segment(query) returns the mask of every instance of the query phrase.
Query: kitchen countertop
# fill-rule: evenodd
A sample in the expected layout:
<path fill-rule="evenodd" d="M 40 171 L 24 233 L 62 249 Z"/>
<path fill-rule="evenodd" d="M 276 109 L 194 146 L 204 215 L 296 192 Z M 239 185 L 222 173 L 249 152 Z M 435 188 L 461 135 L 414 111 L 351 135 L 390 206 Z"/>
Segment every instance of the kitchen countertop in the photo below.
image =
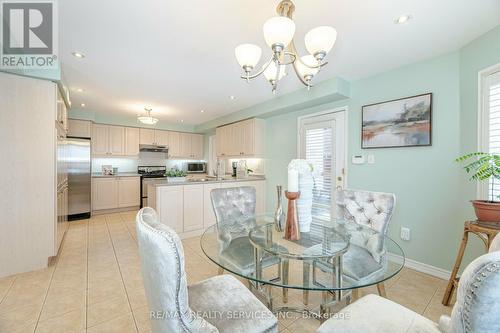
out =
<path fill-rule="evenodd" d="M 119 177 L 139 177 L 141 176 L 137 173 L 131 172 L 124 172 L 120 173 L 119 171 L 119 173 L 112 175 L 105 175 L 101 173 L 92 173 L 92 177 L 95 178 L 102 178 Z"/>
<path fill-rule="evenodd" d="M 181 182 L 168 182 L 167 179 L 156 179 L 150 183 L 151 185 L 156 187 L 169 186 L 177 186 L 182 185 L 199 184 L 222 183 L 238 182 L 253 181 L 266 180 L 265 176 L 248 176 L 248 178 L 238 179 L 233 177 L 229 178 L 225 178 L 221 180 L 216 180 L 215 178 L 211 178 L 207 180 L 200 180 L 195 178 Z"/>

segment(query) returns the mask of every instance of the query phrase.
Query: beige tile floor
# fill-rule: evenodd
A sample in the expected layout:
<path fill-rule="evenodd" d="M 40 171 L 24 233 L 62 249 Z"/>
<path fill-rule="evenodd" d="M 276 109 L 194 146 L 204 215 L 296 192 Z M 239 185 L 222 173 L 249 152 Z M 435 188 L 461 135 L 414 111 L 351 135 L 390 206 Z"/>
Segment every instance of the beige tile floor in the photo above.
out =
<path fill-rule="evenodd" d="M 100 332 L 150 332 L 148 311 L 141 277 L 134 222 L 135 212 L 125 212 L 94 217 L 89 220 L 72 222 L 64 240 L 60 255 L 49 268 L 0 279 L 0 332 L 79 332 L 95 333 Z M 451 307 L 443 307 L 440 302 L 445 286 L 446 281 L 405 268 L 401 273 L 386 283 L 387 293 L 389 298 L 436 321 L 442 313 L 451 313 Z M 198 237 L 183 241 L 186 258 L 186 267 L 189 283 L 197 282 L 217 274 L 217 267 L 207 259 L 201 251 Z M 313 332 L 320 325 L 316 319 L 290 318 L 281 318 L 280 323 L 280 332 Z M 289 304 L 301 305 L 301 292 L 290 290 Z M 320 294 L 311 294 L 311 304 L 319 304 Z M 361 294 L 376 292 L 374 288 L 362 289 Z M 282 292 L 273 290 L 277 296 Z M 278 305 L 281 298 L 276 296 Z"/>

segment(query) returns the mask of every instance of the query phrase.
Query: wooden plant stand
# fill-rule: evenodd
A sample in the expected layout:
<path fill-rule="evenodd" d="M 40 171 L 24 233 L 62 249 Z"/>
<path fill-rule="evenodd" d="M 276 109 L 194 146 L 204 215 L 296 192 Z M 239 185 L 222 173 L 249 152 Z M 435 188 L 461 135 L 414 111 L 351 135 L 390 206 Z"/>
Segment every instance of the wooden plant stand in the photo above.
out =
<path fill-rule="evenodd" d="M 448 307 L 454 290 L 457 288 L 459 279 L 457 276 L 467 244 L 469 232 L 478 236 L 483 242 L 486 248 L 486 253 L 488 250 L 491 242 L 496 235 L 496 234 L 500 232 L 500 223 L 473 221 L 468 221 L 464 223 L 464 232 L 457 256 L 448 284 L 443 297 L 442 304 Z"/>

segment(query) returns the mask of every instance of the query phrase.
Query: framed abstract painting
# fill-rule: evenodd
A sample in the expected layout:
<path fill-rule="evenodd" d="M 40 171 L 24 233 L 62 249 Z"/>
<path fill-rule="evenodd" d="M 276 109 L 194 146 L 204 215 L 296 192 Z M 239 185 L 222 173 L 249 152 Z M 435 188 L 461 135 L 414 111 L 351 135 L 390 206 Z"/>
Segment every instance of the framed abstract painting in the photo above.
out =
<path fill-rule="evenodd" d="M 374 148 L 408 147 L 421 146 L 430 146 L 432 142 L 432 93 L 423 94 L 374 104 L 362 106 L 362 136 L 361 140 L 363 149 Z"/>

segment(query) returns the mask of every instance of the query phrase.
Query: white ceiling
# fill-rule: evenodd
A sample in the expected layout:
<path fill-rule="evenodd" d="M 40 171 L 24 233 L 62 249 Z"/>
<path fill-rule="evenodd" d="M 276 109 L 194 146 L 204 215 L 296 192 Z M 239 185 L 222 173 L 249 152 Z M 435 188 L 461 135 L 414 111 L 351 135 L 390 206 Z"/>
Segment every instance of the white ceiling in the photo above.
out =
<path fill-rule="evenodd" d="M 60 55 L 66 80 L 72 89 L 83 88 L 84 93 L 72 92 L 72 102 L 78 107 L 83 101 L 91 111 L 134 116 L 146 106 L 153 106 L 153 114 L 163 120 L 174 123 L 183 119 L 185 124 L 198 124 L 272 98 L 271 88 L 262 76 L 247 84 L 239 78 L 240 70 L 234 56 L 234 47 L 243 42 L 256 43 L 264 49 L 264 57 L 270 56 L 262 35 L 262 24 L 274 14 L 278 1 L 262 0 L 140 0 L 61 0 L 59 4 Z M 319 25 L 332 25 L 338 30 L 337 43 L 328 57 L 329 65 L 316 77 L 316 83 L 337 75 L 350 81 L 455 50 L 499 24 L 500 20 L 500 0 L 294 0 L 296 7 L 294 18 L 297 28 L 295 40 L 300 53 L 306 54 L 302 38 L 308 30 Z M 283 94 L 302 87 L 292 72 L 280 82 L 279 93 Z M 409 14 L 413 17 L 406 25 L 396 25 L 392 21 L 401 14 Z M 84 59 L 76 59 L 71 54 L 75 50 L 87 54 Z M 229 99 L 230 94 L 238 97 L 233 101 Z"/>

